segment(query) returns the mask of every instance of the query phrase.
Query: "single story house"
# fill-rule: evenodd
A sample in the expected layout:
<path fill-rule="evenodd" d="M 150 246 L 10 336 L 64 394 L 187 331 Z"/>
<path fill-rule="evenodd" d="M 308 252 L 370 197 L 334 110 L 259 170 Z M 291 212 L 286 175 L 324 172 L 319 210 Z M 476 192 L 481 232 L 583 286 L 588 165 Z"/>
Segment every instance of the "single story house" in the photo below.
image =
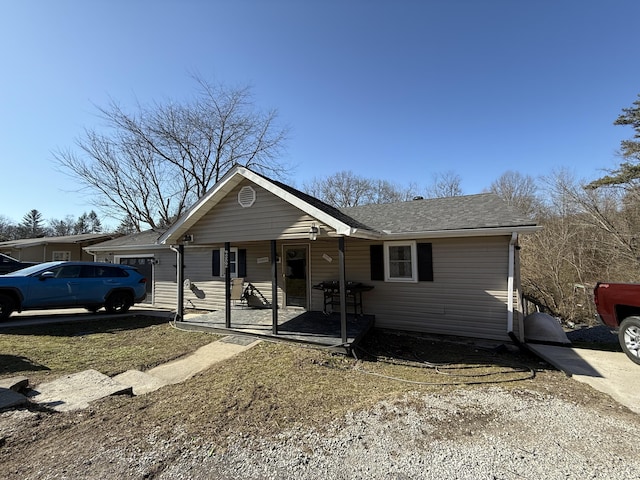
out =
<path fill-rule="evenodd" d="M 68 261 L 91 261 L 93 257 L 83 249 L 86 247 L 115 237 L 119 234 L 107 233 L 89 233 L 73 235 L 45 237 L 22 239 L 0 242 L 0 253 L 8 255 L 20 261 L 27 262 Z"/>
<path fill-rule="evenodd" d="M 520 296 L 518 235 L 536 231 L 539 227 L 530 219 L 520 214 L 495 194 L 490 193 L 337 209 L 291 187 L 237 165 L 166 231 L 144 233 L 112 240 L 86 248 L 97 260 L 134 263 L 149 269 L 152 277 L 150 300 L 155 306 L 176 308 L 179 320 L 184 307 L 230 312 L 232 278 L 239 277 L 256 286 L 272 307 L 275 328 L 279 309 L 298 309 L 304 311 L 339 311 L 345 332 L 345 316 L 357 312 L 375 316 L 375 326 L 401 330 L 503 340 L 523 336 Z M 335 287 L 330 295 L 318 284 Z"/>

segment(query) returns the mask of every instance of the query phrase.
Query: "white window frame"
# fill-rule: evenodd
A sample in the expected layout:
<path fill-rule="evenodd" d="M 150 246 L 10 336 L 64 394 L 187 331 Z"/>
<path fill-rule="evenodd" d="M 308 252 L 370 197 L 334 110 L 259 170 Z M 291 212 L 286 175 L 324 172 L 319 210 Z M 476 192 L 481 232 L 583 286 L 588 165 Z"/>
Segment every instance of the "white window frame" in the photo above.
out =
<path fill-rule="evenodd" d="M 52 261 L 70 261 L 71 259 L 71 251 L 52 251 Z M 55 258 L 58 257 L 60 258 Z"/>
<path fill-rule="evenodd" d="M 418 280 L 417 241 L 396 241 L 392 242 L 384 242 L 384 269 L 385 281 L 388 282 L 416 283 Z M 411 257 L 410 261 L 411 265 L 411 277 L 395 277 L 391 276 L 391 263 L 390 248 L 394 247 L 410 247 Z"/>
<path fill-rule="evenodd" d="M 229 260 L 230 268 L 230 278 L 238 278 L 238 261 L 239 255 L 237 247 L 231 247 L 229 250 L 230 256 L 232 256 L 236 259 L 233 261 Z M 226 273 L 225 264 L 225 254 L 226 252 L 224 248 L 220 248 L 220 277 L 224 278 Z"/>

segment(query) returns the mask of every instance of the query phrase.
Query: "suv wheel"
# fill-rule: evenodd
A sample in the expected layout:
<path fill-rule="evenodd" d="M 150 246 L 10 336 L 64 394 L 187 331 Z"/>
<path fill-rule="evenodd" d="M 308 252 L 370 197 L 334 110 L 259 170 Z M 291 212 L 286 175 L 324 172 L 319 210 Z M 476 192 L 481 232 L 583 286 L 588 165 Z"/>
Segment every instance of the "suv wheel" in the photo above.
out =
<path fill-rule="evenodd" d="M 640 364 L 640 317 L 634 317 L 629 317 L 624 320 L 623 321 L 620 326 L 618 335 L 620 344 L 624 352 L 631 360 L 637 364 Z"/>
<path fill-rule="evenodd" d="M 132 305 L 133 301 L 131 294 L 124 292 L 113 292 L 107 299 L 105 303 L 105 310 L 109 313 L 123 313 L 127 312 Z"/>
<path fill-rule="evenodd" d="M 8 319 L 11 314 L 15 309 L 14 302 L 12 298 L 4 294 L 0 294 L 0 321 Z"/>

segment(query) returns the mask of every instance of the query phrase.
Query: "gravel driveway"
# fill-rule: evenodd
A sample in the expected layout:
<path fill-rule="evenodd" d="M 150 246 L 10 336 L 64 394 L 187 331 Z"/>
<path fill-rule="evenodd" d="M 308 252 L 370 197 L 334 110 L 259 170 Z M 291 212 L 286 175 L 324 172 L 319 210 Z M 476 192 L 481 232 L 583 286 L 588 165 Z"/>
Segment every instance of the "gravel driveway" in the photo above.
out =
<path fill-rule="evenodd" d="M 158 477 L 165 479 L 206 478 L 249 479 L 474 479 L 636 479 L 640 470 L 640 446 L 637 435 L 639 420 L 637 415 L 611 407 L 616 416 L 604 415 L 597 410 L 560 400 L 554 397 L 522 389 L 510 391 L 493 387 L 482 390 L 464 390 L 444 395 L 412 395 L 394 404 L 381 403 L 372 411 L 352 415 L 322 431 L 301 429 L 284 432 L 273 440 L 237 437 L 229 449 L 223 452 L 188 450 L 177 462 Z"/>

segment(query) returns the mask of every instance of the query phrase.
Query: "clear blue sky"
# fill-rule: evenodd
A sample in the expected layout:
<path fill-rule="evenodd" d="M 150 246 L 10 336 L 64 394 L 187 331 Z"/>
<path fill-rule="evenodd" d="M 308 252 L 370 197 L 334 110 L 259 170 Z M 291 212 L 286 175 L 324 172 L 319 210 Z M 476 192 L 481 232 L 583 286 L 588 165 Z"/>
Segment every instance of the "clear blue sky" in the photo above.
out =
<path fill-rule="evenodd" d="M 257 106 L 278 109 L 280 121 L 292 128 L 284 160 L 297 166 L 292 175 L 294 186 L 344 170 L 405 185 L 413 181 L 423 188 L 431 183 L 433 174 L 453 171 L 461 177 L 464 194 L 480 193 L 508 169 L 538 177 L 563 166 L 590 180 L 619 163 L 616 153 L 621 139 L 632 137 L 631 128 L 611 125 L 623 108 L 630 107 L 640 91 L 640 3 L 636 0 L 216 0 L 99 0 L 13 1 L 4 1 L 0 18 L 0 160 L 2 164 L 0 214 L 18 223 L 30 209 L 38 209 L 46 219 L 77 216 L 93 208 L 86 197 L 76 192 L 73 179 L 56 171 L 51 152 L 72 147 L 85 128 L 100 128 L 94 105 L 105 105 L 110 97 L 125 105 L 190 97 L 196 87 L 189 74 L 195 72 L 211 82 L 252 86 Z"/>

